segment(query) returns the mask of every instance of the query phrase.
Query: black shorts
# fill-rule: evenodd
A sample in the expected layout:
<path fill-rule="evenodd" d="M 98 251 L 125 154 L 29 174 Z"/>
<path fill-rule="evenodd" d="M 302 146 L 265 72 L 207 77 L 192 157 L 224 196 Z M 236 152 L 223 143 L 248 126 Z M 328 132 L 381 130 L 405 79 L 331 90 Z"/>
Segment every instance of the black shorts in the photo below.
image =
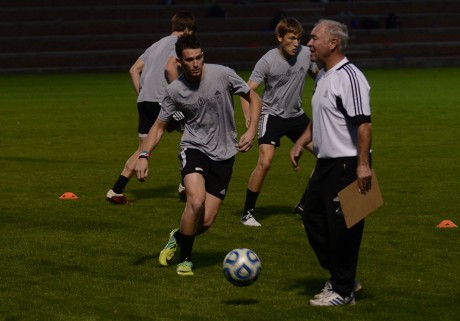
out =
<path fill-rule="evenodd" d="M 161 104 L 157 102 L 151 102 L 146 101 L 137 103 L 138 113 L 139 118 L 138 119 L 138 130 L 139 136 L 146 136 L 153 125 L 159 114 L 161 109 Z M 174 131 L 172 130 L 182 131 L 182 122 L 179 122 L 171 118 L 166 129 L 169 132 Z"/>
<path fill-rule="evenodd" d="M 179 157 L 181 164 L 181 169 L 182 181 L 186 175 L 192 173 L 201 173 L 205 180 L 205 184 L 206 192 L 222 200 L 225 198 L 228 188 L 232 173 L 233 166 L 235 158 L 233 157 L 227 160 L 221 161 L 216 161 L 212 160 L 206 155 L 200 151 L 195 149 L 186 148 L 181 150 Z"/>
<path fill-rule="evenodd" d="M 276 147 L 280 147 L 280 139 L 284 136 L 288 137 L 293 143 L 300 137 L 307 127 L 310 122 L 310 118 L 305 114 L 303 114 L 297 117 L 289 118 L 283 118 L 276 116 L 266 114 L 262 114 L 260 118 L 259 124 L 258 137 L 258 144 L 268 144 L 273 145 Z"/>
<path fill-rule="evenodd" d="M 146 136 L 157 118 L 159 114 L 161 107 L 160 103 L 156 102 L 137 102 L 138 114 L 138 130 L 139 136 Z"/>

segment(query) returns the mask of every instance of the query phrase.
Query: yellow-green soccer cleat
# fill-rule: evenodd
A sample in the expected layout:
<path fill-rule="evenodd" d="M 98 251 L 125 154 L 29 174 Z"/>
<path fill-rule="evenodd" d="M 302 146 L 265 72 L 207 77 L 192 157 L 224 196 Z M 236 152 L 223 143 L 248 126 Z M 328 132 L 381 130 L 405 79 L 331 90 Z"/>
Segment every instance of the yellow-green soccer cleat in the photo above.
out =
<path fill-rule="evenodd" d="M 176 253 L 177 247 L 177 243 L 174 234 L 179 229 L 173 229 L 175 230 L 171 231 L 169 239 L 165 247 L 164 248 L 160 253 L 159 258 L 159 264 L 162 266 L 169 266 L 169 265 L 173 259 Z"/>
<path fill-rule="evenodd" d="M 194 275 L 193 270 L 192 272 L 193 267 L 193 263 L 191 261 L 187 261 L 186 259 L 186 261 L 179 263 L 177 267 L 176 271 L 178 275 L 186 276 L 190 276 Z"/>

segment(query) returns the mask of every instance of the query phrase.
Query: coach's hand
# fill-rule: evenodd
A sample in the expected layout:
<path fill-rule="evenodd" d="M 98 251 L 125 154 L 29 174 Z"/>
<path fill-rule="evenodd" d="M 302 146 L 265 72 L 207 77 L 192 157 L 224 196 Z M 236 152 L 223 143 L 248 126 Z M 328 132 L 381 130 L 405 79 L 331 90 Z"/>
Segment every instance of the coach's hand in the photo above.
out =
<path fill-rule="evenodd" d="M 359 165 L 357 168 L 357 179 L 360 193 L 365 194 L 372 188 L 372 172 L 369 166 L 363 166 Z"/>
<path fill-rule="evenodd" d="M 296 143 L 292 148 L 290 152 L 290 155 L 291 163 L 293 166 L 295 171 L 298 171 L 300 167 L 298 162 L 301 156 L 303 151 L 303 147 L 299 144 Z"/>
<path fill-rule="evenodd" d="M 140 182 L 145 181 L 145 179 L 148 175 L 149 168 L 148 167 L 148 160 L 145 158 L 139 158 L 137 161 L 135 169 L 137 178 Z"/>

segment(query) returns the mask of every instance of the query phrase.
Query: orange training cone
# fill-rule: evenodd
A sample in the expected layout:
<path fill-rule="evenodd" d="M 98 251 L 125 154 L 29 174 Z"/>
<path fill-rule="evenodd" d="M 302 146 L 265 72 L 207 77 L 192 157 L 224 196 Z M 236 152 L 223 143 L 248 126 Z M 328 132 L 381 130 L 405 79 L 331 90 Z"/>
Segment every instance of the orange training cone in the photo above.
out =
<path fill-rule="evenodd" d="M 58 198 L 63 199 L 78 199 L 78 198 L 74 193 L 70 192 L 67 192 L 63 194 Z"/>
<path fill-rule="evenodd" d="M 437 227 L 440 228 L 453 228 L 458 226 L 456 225 L 452 222 L 453 221 L 448 220 L 444 220 L 438 224 Z"/>

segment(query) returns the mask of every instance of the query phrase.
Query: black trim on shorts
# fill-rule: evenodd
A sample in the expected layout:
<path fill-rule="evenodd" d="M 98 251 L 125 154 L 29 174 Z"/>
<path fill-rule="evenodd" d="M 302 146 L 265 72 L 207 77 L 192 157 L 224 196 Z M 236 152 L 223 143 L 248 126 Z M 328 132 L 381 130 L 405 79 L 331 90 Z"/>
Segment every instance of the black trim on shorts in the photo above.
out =
<path fill-rule="evenodd" d="M 182 182 L 186 175 L 193 173 L 199 173 L 205 178 L 205 186 L 206 192 L 222 200 L 226 197 L 233 170 L 233 165 L 235 160 L 234 156 L 226 160 L 220 161 L 216 161 L 211 159 L 204 153 L 196 149 L 188 148 L 183 148 L 178 156 L 181 163 L 181 170 Z"/>

